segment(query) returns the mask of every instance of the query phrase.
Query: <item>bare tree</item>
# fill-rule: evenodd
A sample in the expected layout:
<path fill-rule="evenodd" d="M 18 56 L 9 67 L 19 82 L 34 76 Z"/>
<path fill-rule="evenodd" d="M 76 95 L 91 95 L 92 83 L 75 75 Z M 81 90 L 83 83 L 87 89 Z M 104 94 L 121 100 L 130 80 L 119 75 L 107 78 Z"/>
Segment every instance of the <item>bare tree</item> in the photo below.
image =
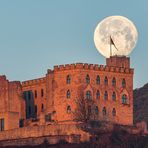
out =
<path fill-rule="evenodd" d="M 91 120 L 93 113 L 93 109 L 92 111 L 93 105 L 94 103 L 92 99 L 90 100 L 85 99 L 82 95 L 81 97 L 75 100 L 76 106 L 75 112 L 74 113 L 74 117 L 76 121 L 78 121 L 86 123 Z"/>

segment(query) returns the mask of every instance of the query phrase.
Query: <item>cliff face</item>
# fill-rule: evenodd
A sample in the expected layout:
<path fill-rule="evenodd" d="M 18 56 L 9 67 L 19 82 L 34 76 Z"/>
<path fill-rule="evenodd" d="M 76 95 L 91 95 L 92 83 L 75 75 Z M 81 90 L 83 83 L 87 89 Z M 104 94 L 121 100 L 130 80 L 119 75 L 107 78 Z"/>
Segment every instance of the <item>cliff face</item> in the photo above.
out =
<path fill-rule="evenodd" d="M 134 123 L 144 120 L 144 121 L 148 122 L 148 83 L 146 84 L 142 87 L 134 90 Z"/>

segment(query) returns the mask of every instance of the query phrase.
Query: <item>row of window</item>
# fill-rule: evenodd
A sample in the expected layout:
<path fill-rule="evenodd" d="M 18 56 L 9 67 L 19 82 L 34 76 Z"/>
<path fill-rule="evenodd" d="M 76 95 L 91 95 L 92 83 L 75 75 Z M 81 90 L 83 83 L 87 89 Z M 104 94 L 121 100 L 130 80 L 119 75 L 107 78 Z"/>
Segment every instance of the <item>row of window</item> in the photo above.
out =
<path fill-rule="evenodd" d="M 106 107 L 103 107 L 102 111 L 102 115 L 105 116 L 107 115 L 107 111 Z M 68 105 L 67 108 L 67 112 L 68 114 L 72 112 L 71 108 L 72 107 Z M 94 110 L 96 115 L 98 115 L 99 114 L 99 110 L 97 105 Z M 116 116 L 116 110 L 114 107 L 112 110 L 112 116 Z M 91 106 L 88 106 L 88 112 L 91 116 L 92 110 Z"/>
<path fill-rule="evenodd" d="M 38 93 L 36 89 L 34 92 L 34 97 L 37 98 L 38 97 Z M 41 95 L 41 97 L 44 97 L 44 90 L 42 88 L 40 93 Z"/>
<path fill-rule="evenodd" d="M 126 94 L 123 94 L 121 100 L 122 98 L 122 104 L 127 104 L 128 102 L 128 98 Z M 87 91 L 86 92 L 86 96 L 85 96 L 87 100 L 91 100 L 92 98 L 92 94 L 90 90 L 89 90 Z M 104 100 L 108 100 L 108 93 L 109 92 L 105 91 L 104 96 Z M 115 101 L 116 101 L 116 94 L 114 91 L 112 94 L 112 100 Z M 97 91 L 96 95 L 96 99 L 100 99 L 100 91 Z"/>
<path fill-rule="evenodd" d="M 66 81 L 67 84 L 70 84 L 71 82 L 71 77 L 72 76 L 68 75 Z M 100 85 L 100 77 L 101 76 L 97 75 L 96 80 L 96 84 L 99 85 Z M 87 73 L 85 80 L 86 78 L 86 83 L 89 84 L 90 82 L 90 77 Z M 115 87 L 116 85 L 116 80 L 115 76 L 112 80 L 112 86 Z M 125 79 L 122 79 L 122 87 L 125 88 L 126 87 L 126 83 Z M 108 85 L 108 79 L 106 75 L 104 79 L 104 84 L 107 85 Z"/>
<path fill-rule="evenodd" d="M 92 98 L 92 93 L 89 89 L 88 91 L 86 91 L 85 97 L 87 100 L 91 100 Z M 122 104 L 127 104 L 127 99 L 128 99 L 126 94 L 123 94 L 122 97 Z M 106 90 L 104 93 L 104 100 L 108 100 L 108 93 Z M 96 99 L 100 99 L 100 92 L 101 91 L 97 90 L 96 95 Z M 115 101 L 116 101 L 116 94 L 114 91 L 112 94 L 112 100 Z M 71 97 L 71 93 L 70 90 L 68 90 L 66 95 L 68 99 L 69 98 Z"/>
<path fill-rule="evenodd" d="M 27 99 L 28 97 L 29 100 L 33 98 L 33 97 L 36 98 L 38 97 L 38 93 L 36 89 L 34 92 L 34 94 L 30 89 L 29 91 L 25 91 L 24 94 L 24 98 Z M 45 90 L 41 89 L 41 94 L 40 92 L 42 98 L 43 96 L 44 98 L 44 91 Z"/>
<path fill-rule="evenodd" d="M 35 113 L 37 116 L 38 109 L 37 105 L 35 105 Z M 41 106 L 41 110 L 43 113 L 44 109 L 44 104 L 42 104 Z"/>

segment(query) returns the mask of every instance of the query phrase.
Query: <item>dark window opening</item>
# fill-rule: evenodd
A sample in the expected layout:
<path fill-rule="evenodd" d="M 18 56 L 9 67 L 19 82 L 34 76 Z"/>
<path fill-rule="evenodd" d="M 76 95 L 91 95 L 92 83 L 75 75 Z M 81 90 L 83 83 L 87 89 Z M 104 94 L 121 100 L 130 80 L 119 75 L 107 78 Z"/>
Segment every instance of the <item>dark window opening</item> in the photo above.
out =
<path fill-rule="evenodd" d="M 103 107 L 102 113 L 104 117 L 107 113 L 106 108 L 107 107 Z"/>
<path fill-rule="evenodd" d="M 86 93 L 86 99 L 91 100 L 92 98 L 91 90 L 90 92 L 89 89 Z"/>
<path fill-rule="evenodd" d="M 96 99 L 100 99 L 100 92 L 101 91 L 97 90 L 96 97 Z"/>
<path fill-rule="evenodd" d="M 95 108 L 95 114 L 99 115 L 98 114 L 99 112 L 98 107 L 97 105 Z"/>
<path fill-rule="evenodd" d="M 71 79 L 70 75 L 68 75 L 66 81 L 67 84 L 70 84 L 71 83 Z"/>
<path fill-rule="evenodd" d="M 128 95 L 124 94 L 122 96 L 122 104 L 127 104 L 127 96 Z"/>
<path fill-rule="evenodd" d="M 114 107 L 112 111 L 112 116 L 116 116 L 116 109 Z"/>
<path fill-rule="evenodd" d="M 67 98 L 70 98 L 71 96 L 70 90 L 68 90 L 67 93 Z"/>
<path fill-rule="evenodd" d="M 105 77 L 104 82 L 105 85 L 108 85 L 108 79 L 109 78 Z"/>
<path fill-rule="evenodd" d="M 4 119 L 0 119 L 0 131 L 4 131 Z"/>
<path fill-rule="evenodd" d="M 86 75 L 86 83 L 89 84 L 90 83 L 90 79 L 89 75 Z"/>
<path fill-rule="evenodd" d="M 124 78 L 122 81 L 122 88 L 125 88 L 126 86 L 126 82 Z"/>
<path fill-rule="evenodd" d="M 37 115 L 37 105 L 35 105 L 35 115 Z"/>
<path fill-rule="evenodd" d="M 114 77 L 112 80 L 112 86 L 115 87 L 116 85 L 116 79 Z"/>
<path fill-rule="evenodd" d="M 115 101 L 116 101 L 116 93 L 114 91 L 112 95 L 112 100 Z"/>
<path fill-rule="evenodd" d="M 68 114 L 71 113 L 71 107 L 69 106 L 67 106 L 67 112 Z"/>
<path fill-rule="evenodd" d="M 19 124 L 20 129 L 21 128 L 24 127 L 24 119 L 20 119 Z"/>
<path fill-rule="evenodd" d="M 28 110 L 29 117 L 31 114 L 31 107 L 29 105 Z"/>
<path fill-rule="evenodd" d="M 28 99 L 31 100 L 31 91 L 28 91 Z"/>
<path fill-rule="evenodd" d="M 41 89 L 41 97 L 45 96 L 44 95 L 44 91 L 45 90 Z"/>
<path fill-rule="evenodd" d="M 104 96 L 104 100 L 108 100 L 108 93 L 109 92 L 105 91 Z"/>
<path fill-rule="evenodd" d="M 44 111 L 44 104 L 42 104 L 41 110 Z"/>
<path fill-rule="evenodd" d="M 35 98 L 37 98 L 37 90 L 35 90 L 34 93 Z"/>
<path fill-rule="evenodd" d="M 99 85 L 100 83 L 100 76 L 98 75 L 96 79 L 96 84 Z"/>

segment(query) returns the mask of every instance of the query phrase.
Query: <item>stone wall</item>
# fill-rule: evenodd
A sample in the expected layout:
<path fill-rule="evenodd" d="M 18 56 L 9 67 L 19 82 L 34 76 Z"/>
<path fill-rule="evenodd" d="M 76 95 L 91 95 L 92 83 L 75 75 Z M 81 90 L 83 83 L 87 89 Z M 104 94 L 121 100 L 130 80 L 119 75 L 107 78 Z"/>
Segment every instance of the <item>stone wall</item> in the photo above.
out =
<path fill-rule="evenodd" d="M 45 144 L 49 144 L 51 145 L 63 142 L 74 143 L 79 143 L 80 141 L 80 135 L 59 135 L 61 136 L 55 135 L 57 136 L 46 136 L 42 137 L 28 138 L 18 139 L 8 140 L 0 141 L 0 146 L 27 146 L 25 145 L 29 146 L 27 145 L 32 146 L 36 146 L 40 145 L 44 143 Z"/>
<path fill-rule="evenodd" d="M 89 140 L 89 134 L 83 131 L 79 128 L 78 129 L 78 125 L 74 124 L 70 123 L 72 124 L 66 124 L 50 125 L 34 126 L 30 126 L 22 128 L 16 129 L 0 132 L 0 141 L 8 141 L 20 139 L 32 138 L 45 137 L 49 136 L 53 136 L 74 135 L 81 135 L 81 141 L 85 141 Z"/>

